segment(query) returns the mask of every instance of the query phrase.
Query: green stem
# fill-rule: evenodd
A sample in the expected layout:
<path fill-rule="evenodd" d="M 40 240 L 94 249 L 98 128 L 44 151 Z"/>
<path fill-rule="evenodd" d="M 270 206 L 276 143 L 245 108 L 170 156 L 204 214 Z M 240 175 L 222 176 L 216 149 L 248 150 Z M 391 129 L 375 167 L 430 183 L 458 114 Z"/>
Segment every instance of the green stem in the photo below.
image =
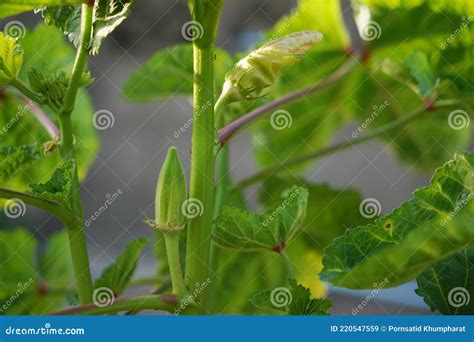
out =
<path fill-rule="evenodd" d="M 249 186 L 270 175 L 299 164 L 347 149 L 373 139 L 382 136 L 415 120 L 432 111 L 426 111 L 426 107 L 420 107 L 414 111 L 396 120 L 382 126 L 366 134 L 351 140 L 301 155 L 283 162 L 277 165 L 266 168 L 251 176 L 241 181 L 238 185 L 239 188 Z M 451 106 L 451 105 L 462 103 L 465 99 L 452 99 L 435 102 L 434 109 Z"/>
<path fill-rule="evenodd" d="M 179 233 L 164 233 L 168 262 L 171 278 L 173 293 L 179 295 L 183 295 L 187 292 L 185 284 L 181 267 L 179 248 Z"/>
<path fill-rule="evenodd" d="M 194 85 L 194 123 L 192 139 L 190 186 L 190 198 L 201 201 L 203 210 L 201 215 L 189 220 L 187 228 L 186 275 L 186 284 L 191 288 L 197 283 L 201 284 L 206 281 L 209 271 L 209 261 L 211 238 L 211 228 L 213 215 L 214 179 L 214 149 L 215 145 L 214 124 L 214 91 L 213 64 L 214 54 L 212 46 L 201 47 L 194 43 L 194 70 L 195 74 Z"/>
<path fill-rule="evenodd" d="M 173 311 L 179 304 L 179 297 L 172 295 L 150 295 L 145 296 L 117 299 L 111 305 L 103 307 L 98 307 L 93 304 L 89 304 L 77 306 L 51 313 L 50 315 L 97 315 L 114 314 L 123 311 L 136 311 L 149 309 L 154 310 Z"/>
<path fill-rule="evenodd" d="M 80 194 L 74 143 L 74 137 L 71 116 L 74 106 L 77 93 L 87 60 L 88 47 L 91 38 L 94 2 L 90 1 L 86 4 L 82 5 L 81 22 L 81 44 L 77 51 L 72 73 L 68 88 L 64 98 L 63 105 L 59 111 L 59 116 L 61 132 L 61 155 L 64 161 L 72 160 L 75 164 L 70 199 L 70 205 L 71 209 L 78 220 L 78 223 L 68 225 L 67 228 L 76 284 L 80 304 L 86 304 L 92 302 L 93 286 L 92 279 L 90 271 L 88 254 L 83 222 L 83 209 Z"/>

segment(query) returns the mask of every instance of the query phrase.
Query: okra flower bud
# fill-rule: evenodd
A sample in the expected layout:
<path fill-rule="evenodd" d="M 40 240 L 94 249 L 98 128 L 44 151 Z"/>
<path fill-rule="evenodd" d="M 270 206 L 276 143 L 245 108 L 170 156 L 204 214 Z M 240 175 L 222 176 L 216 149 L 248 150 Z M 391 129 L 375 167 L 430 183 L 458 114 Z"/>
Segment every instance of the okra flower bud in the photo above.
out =
<path fill-rule="evenodd" d="M 155 226 L 159 229 L 165 232 L 180 231 L 184 226 L 186 220 L 181 208 L 187 197 L 186 179 L 183 168 L 178 155 L 176 148 L 172 147 L 169 150 L 159 175 L 156 191 L 155 204 Z"/>
<path fill-rule="evenodd" d="M 274 84 L 278 78 L 282 69 L 302 60 L 305 52 L 322 39 L 322 34 L 315 31 L 302 31 L 291 34 L 269 42 L 240 60 L 226 76 L 224 87 L 220 99 L 224 98 L 229 102 L 236 102 L 261 96 L 264 89 Z"/>

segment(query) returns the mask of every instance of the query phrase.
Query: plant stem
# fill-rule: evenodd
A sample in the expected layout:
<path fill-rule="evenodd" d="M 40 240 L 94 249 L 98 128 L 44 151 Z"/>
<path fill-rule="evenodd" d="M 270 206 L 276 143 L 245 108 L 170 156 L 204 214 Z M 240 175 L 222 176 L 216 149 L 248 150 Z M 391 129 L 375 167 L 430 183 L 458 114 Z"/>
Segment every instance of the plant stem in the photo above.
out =
<path fill-rule="evenodd" d="M 200 201 L 203 209 L 201 215 L 189 220 L 187 230 L 186 273 L 186 283 L 190 288 L 196 283 L 202 284 L 208 277 L 211 229 L 213 214 L 214 170 L 214 111 L 213 107 L 214 99 L 213 60 L 214 55 L 212 47 L 199 47 L 194 44 L 194 68 L 195 72 L 194 89 L 194 123 L 192 139 L 190 186 L 190 198 Z"/>
<path fill-rule="evenodd" d="M 50 313 L 50 315 L 95 315 L 114 314 L 118 312 L 125 311 L 145 310 L 147 309 L 156 310 L 171 311 L 177 307 L 179 303 L 179 297 L 175 295 L 150 295 L 146 296 L 116 299 L 111 305 L 103 307 L 98 307 L 92 304 L 81 305 Z"/>
<path fill-rule="evenodd" d="M 284 250 L 279 253 L 285 265 L 286 270 L 287 274 L 287 277 L 293 279 L 295 278 L 293 268 L 292 263 L 290 259 Z"/>
<path fill-rule="evenodd" d="M 332 153 L 336 153 L 351 147 L 355 146 L 383 135 L 406 124 L 423 116 L 423 114 L 428 113 L 425 107 L 420 107 L 411 113 L 378 128 L 364 135 L 348 141 L 331 146 L 323 148 L 319 150 L 307 153 L 283 162 L 277 165 L 266 168 L 251 176 L 241 181 L 238 185 L 238 187 L 247 187 L 272 174 L 284 169 L 306 162 L 310 160 L 319 158 Z M 456 104 L 462 103 L 465 99 L 453 99 L 449 100 L 439 101 L 435 103 L 435 108 L 447 107 Z"/>
<path fill-rule="evenodd" d="M 221 147 L 231 139 L 233 135 L 253 121 L 267 113 L 289 103 L 320 90 L 324 89 L 338 81 L 350 72 L 357 64 L 357 59 L 352 59 L 345 63 L 324 79 L 311 86 L 296 91 L 257 108 L 241 117 L 219 130 L 219 142 Z"/>
<path fill-rule="evenodd" d="M 194 113 L 193 117 L 194 121 L 192 139 L 190 185 L 190 199 L 201 201 L 203 211 L 199 216 L 189 219 L 187 228 L 186 273 L 185 281 L 189 288 L 193 288 L 197 284 L 202 284 L 207 281 L 209 270 L 209 261 L 211 241 L 211 230 L 213 214 L 214 188 L 214 149 L 215 145 L 214 108 L 214 46 L 223 0 L 190 0 L 189 3 L 193 18 L 203 29 L 200 35 L 193 42 L 194 74 Z M 200 295 L 205 298 L 205 289 Z"/>
<path fill-rule="evenodd" d="M 39 208 L 55 216 L 59 219 L 64 223 L 69 224 L 74 221 L 74 217 L 72 213 L 65 209 L 55 202 L 44 199 L 33 195 L 15 191 L 0 188 L 0 198 L 7 199 L 18 199 L 29 205 Z"/>
<path fill-rule="evenodd" d="M 71 118 L 71 114 L 74 108 L 75 100 L 87 59 L 88 48 L 91 37 L 93 15 L 94 1 L 88 1 L 88 3 L 82 5 L 81 22 L 81 44 L 77 51 L 72 73 L 68 88 L 64 98 L 63 105 L 59 112 L 59 116 L 61 131 L 61 154 L 64 161 L 73 160 L 75 165 L 70 198 L 70 207 L 74 214 L 77 218 L 78 222 L 67 226 L 69 238 L 69 242 L 75 276 L 76 285 L 80 304 L 86 304 L 92 302 L 93 286 L 92 279 L 90 271 L 88 254 L 83 222 L 83 209 L 80 194 L 74 143 L 74 137 Z"/>
<path fill-rule="evenodd" d="M 183 295 L 187 292 L 185 284 L 181 267 L 179 248 L 179 233 L 178 232 L 174 233 L 164 233 L 168 262 L 171 278 L 173 293 L 179 295 Z"/>

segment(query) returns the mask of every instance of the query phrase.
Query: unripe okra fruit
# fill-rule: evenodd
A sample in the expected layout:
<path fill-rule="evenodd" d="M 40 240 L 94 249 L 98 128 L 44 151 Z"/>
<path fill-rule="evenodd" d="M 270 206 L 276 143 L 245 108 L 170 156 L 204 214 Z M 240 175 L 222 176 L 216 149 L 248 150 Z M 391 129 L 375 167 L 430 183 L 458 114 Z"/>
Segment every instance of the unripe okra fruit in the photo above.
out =
<path fill-rule="evenodd" d="M 180 258 L 179 247 L 179 234 L 185 225 L 185 217 L 182 211 L 182 207 L 187 198 L 187 190 L 185 174 L 176 149 L 171 146 L 161 169 L 157 185 L 155 199 L 155 221 L 153 226 L 161 231 L 164 236 L 168 262 L 172 283 L 173 293 L 183 296 L 187 291 L 184 281 Z"/>
<path fill-rule="evenodd" d="M 183 204 L 187 198 L 186 180 L 183 168 L 178 155 L 176 148 L 171 147 L 163 164 L 158 180 L 155 199 L 155 224 L 157 228 L 165 232 L 172 232 L 181 230 L 184 226 L 185 222 L 185 217 L 181 209 Z"/>

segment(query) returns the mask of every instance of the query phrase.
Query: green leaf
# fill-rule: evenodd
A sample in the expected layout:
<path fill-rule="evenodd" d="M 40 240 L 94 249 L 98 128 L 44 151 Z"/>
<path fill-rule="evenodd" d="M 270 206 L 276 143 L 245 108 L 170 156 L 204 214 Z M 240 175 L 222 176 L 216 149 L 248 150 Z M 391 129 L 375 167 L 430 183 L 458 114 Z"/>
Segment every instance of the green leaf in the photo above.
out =
<path fill-rule="evenodd" d="M 289 283 L 289 287 L 278 287 L 272 290 L 264 290 L 255 294 L 250 300 L 253 305 L 260 308 L 269 308 L 285 312 L 289 315 L 329 315 L 329 310 L 333 304 L 330 300 L 321 298 L 315 299 L 311 298 L 310 290 L 301 285 L 297 284 L 296 280 L 290 278 Z"/>
<path fill-rule="evenodd" d="M 85 2 L 85 0 L 3 0 L 0 4 L 0 18 L 2 18 L 18 14 L 26 11 L 30 11 L 35 9 L 41 6 L 56 6 L 70 4 L 79 4 Z"/>
<path fill-rule="evenodd" d="M 363 198 L 356 190 L 349 188 L 341 190 L 332 188 L 326 184 L 312 184 L 302 179 L 291 177 L 284 178 L 280 177 L 269 177 L 262 184 L 259 193 L 259 200 L 264 205 L 268 205 L 279 199 L 279 195 L 284 189 L 294 185 L 303 187 L 309 191 L 307 213 L 304 220 L 301 232 L 308 244 L 317 250 L 321 251 L 335 238 L 343 234 L 346 229 L 351 226 L 367 224 L 369 221 L 360 214 L 359 206 Z"/>
<path fill-rule="evenodd" d="M 23 50 L 14 38 L 4 34 L 3 32 L 0 32 L 0 87 L 5 85 L 16 78 L 19 73 L 23 63 Z"/>
<path fill-rule="evenodd" d="M 231 207 L 224 207 L 223 213 L 214 220 L 213 235 L 214 241 L 222 247 L 233 248 L 246 251 L 255 250 L 281 251 L 297 232 L 301 225 L 306 214 L 307 199 L 308 195 L 306 189 L 299 187 L 293 187 L 282 193 L 282 203 L 269 208 L 260 215 Z"/>
<path fill-rule="evenodd" d="M 95 285 L 96 288 L 103 287 L 107 287 L 111 289 L 115 296 L 119 296 L 125 289 L 131 279 L 140 259 L 141 252 L 146 243 L 146 239 L 142 238 L 133 241 L 128 244 L 125 250 L 116 261 L 105 269 L 100 277 L 96 280 Z"/>
<path fill-rule="evenodd" d="M 34 161 L 39 159 L 40 155 L 38 147 L 35 145 L 21 145 L 17 146 L 0 146 L 0 181 L 4 182 L 4 181 L 13 176 L 17 173 L 24 167 L 28 165 Z"/>
<path fill-rule="evenodd" d="M 453 256 L 437 263 L 424 270 L 417 278 L 418 288 L 415 292 L 421 296 L 433 311 L 437 311 L 446 315 L 474 315 L 474 248 L 468 248 Z"/>
<path fill-rule="evenodd" d="M 427 96 L 431 94 L 438 84 L 440 82 L 434 76 L 427 59 L 426 55 L 420 52 L 415 52 L 405 57 L 405 63 L 409 69 L 412 76 L 416 79 L 419 92 L 421 96 Z"/>
<path fill-rule="evenodd" d="M 167 98 L 173 96 L 191 96 L 193 87 L 193 51 L 192 44 L 179 44 L 158 52 L 152 56 L 150 60 L 143 65 L 130 76 L 124 86 L 123 91 L 125 98 L 129 101 L 144 102 L 162 98 Z M 221 86 L 224 80 L 224 76 L 227 71 L 232 65 L 232 60 L 228 54 L 222 49 L 215 49 L 215 55 L 214 70 L 217 88 Z"/>
<path fill-rule="evenodd" d="M 100 0 L 95 3 L 91 43 L 90 50 L 92 54 L 97 54 L 104 39 L 124 21 L 130 14 L 131 10 L 135 4 L 135 0 Z M 63 32 L 76 47 L 80 44 L 81 6 L 48 6 L 41 9 L 42 14 L 47 25 L 54 25 Z"/>
<path fill-rule="evenodd" d="M 431 181 L 431 185 L 416 191 L 413 199 L 406 202 L 390 214 L 377 220 L 372 224 L 347 230 L 345 234 L 337 239 L 325 249 L 324 268 L 321 274 L 322 279 L 329 281 L 336 285 L 356 289 L 372 289 L 374 284 L 386 278 L 388 286 L 392 287 L 413 279 L 428 266 L 454 254 L 465 248 L 474 244 L 473 216 L 474 212 L 474 201 L 471 201 L 474 188 L 474 154 L 465 152 L 456 154 L 453 159 L 437 170 Z"/>
<path fill-rule="evenodd" d="M 42 198 L 59 202 L 65 206 L 69 207 L 69 198 L 72 187 L 72 182 L 74 173 L 75 163 L 73 160 L 69 160 L 62 163 L 57 167 L 49 180 L 45 183 L 34 184 L 30 185 L 32 194 Z"/>

